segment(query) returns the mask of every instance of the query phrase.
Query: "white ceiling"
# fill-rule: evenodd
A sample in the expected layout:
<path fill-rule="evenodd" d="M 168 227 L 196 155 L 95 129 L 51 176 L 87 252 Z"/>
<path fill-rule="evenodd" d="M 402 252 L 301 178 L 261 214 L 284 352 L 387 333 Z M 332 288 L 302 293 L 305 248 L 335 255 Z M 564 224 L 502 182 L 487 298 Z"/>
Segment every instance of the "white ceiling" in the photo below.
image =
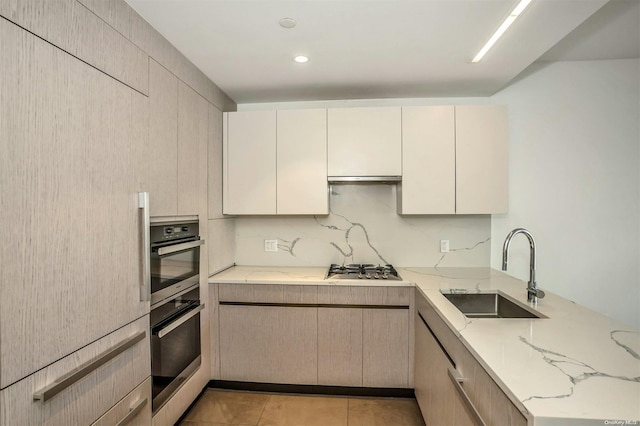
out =
<path fill-rule="evenodd" d="M 486 96 L 495 93 L 536 60 L 579 59 L 587 53 L 597 57 L 595 44 L 612 55 L 624 55 L 633 50 L 638 58 L 640 12 L 637 0 L 613 0 L 589 20 L 608 0 L 535 0 L 480 63 L 471 63 L 472 58 L 515 6 L 519 0 L 253 0 L 126 0 L 129 4 L 237 103 L 357 99 L 466 96 Z M 292 29 L 282 29 L 277 22 L 284 17 L 296 19 L 298 25 Z M 305 64 L 294 63 L 292 57 L 298 54 L 309 55 L 310 61 Z M 630 42 L 620 46 L 621 29 Z M 580 25 L 577 31 L 552 48 Z"/>

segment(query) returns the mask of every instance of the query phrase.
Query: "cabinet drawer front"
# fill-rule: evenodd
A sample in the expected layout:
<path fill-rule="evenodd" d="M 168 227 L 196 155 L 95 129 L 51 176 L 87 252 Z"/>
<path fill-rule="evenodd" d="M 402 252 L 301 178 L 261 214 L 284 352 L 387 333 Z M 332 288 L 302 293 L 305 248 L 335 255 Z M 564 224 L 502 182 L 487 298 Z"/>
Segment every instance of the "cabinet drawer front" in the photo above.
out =
<path fill-rule="evenodd" d="M 152 416 L 151 407 L 151 378 L 149 377 L 94 423 L 93 426 L 111 426 L 115 425 L 122 426 L 135 426 L 150 425 Z"/>
<path fill-rule="evenodd" d="M 378 305 L 401 306 L 409 306 L 410 304 L 413 291 L 413 287 L 386 287 L 342 286 L 338 287 L 332 286 L 318 286 L 318 303 L 324 304 L 355 305 Z"/>
<path fill-rule="evenodd" d="M 3 407 L 0 420 L 1 424 L 56 425 L 65 424 L 91 424 L 143 381 L 150 376 L 149 339 L 149 317 L 145 316 L 125 326 L 6 388 L 0 393 Z M 45 401 L 34 400 L 34 395 L 40 394 L 54 383 L 80 367 L 84 366 L 140 332 L 144 332 L 145 338 L 102 364 L 96 363 L 96 367 Z"/>
<path fill-rule="evenodd" d="M 318 303 L 318 287 L 313 285 L 292 285 L 270 284 L 219 284 L 219 302 L 234 302 L 255 303 L 310 304 Z"/>

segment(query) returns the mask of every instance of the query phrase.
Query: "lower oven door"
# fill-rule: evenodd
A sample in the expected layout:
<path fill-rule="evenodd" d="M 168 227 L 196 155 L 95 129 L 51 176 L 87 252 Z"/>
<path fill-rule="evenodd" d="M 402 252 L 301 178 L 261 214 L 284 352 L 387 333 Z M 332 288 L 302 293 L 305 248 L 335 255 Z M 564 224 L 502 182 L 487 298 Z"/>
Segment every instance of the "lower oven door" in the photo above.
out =
<path fill-rule="evenodd" d="M 173 316 L 152 327 L 151 332 L 151 358 L 152 380 L 152 408 L 154 412 L 158 410 L 198 368 L 201 362 L 200 312 L 204 309 L 204 304 L 195 303 L 190 305 Z"/>

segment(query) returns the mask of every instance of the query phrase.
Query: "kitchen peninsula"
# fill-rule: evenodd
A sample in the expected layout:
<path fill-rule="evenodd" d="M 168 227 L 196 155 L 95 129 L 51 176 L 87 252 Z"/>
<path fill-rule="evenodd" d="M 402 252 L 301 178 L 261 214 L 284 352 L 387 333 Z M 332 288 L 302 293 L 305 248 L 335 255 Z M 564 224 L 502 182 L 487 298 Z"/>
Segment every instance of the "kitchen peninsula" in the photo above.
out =
<path fill-rule="evenodd" d="M 603 424 L 611 420 L 640 421 L 640 333 L 616 321 L 549 292 L 534 309 L 548 318 L 532 319 L 468 319 L 441 294 L 453 290 L 472 292 L 500 292 L 526 305 L 526 283 L 489 268 L 397 268 L 403 280 L 393 282 L 350 280 L 324 280 L 326 268 L 236 266 L 210 277 L 209 282 L 214 288 L 220 284 L 249 285 L 277 285 L 286 294 L 288 286 L 306 286 L 306 292 L 321 291 L 325 287 L 363 287 L 414 286 L 416 299 L 422 298 L 426 301 L 527 420 L 529 425 Z"/>

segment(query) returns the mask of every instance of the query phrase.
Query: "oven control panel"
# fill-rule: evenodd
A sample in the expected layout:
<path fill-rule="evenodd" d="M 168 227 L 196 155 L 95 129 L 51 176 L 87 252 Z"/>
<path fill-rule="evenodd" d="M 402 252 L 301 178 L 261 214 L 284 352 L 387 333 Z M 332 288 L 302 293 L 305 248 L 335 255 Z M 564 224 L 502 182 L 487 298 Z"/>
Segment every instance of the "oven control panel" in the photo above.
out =
<path fill-rule="evenodd" d="M 156 243 L 187 238 L 194 237 L 199 235 L 199 227 L 197 222 L 192 223 L 177 223 L 152 225 L 150 230 L 151 241 Z"/>

